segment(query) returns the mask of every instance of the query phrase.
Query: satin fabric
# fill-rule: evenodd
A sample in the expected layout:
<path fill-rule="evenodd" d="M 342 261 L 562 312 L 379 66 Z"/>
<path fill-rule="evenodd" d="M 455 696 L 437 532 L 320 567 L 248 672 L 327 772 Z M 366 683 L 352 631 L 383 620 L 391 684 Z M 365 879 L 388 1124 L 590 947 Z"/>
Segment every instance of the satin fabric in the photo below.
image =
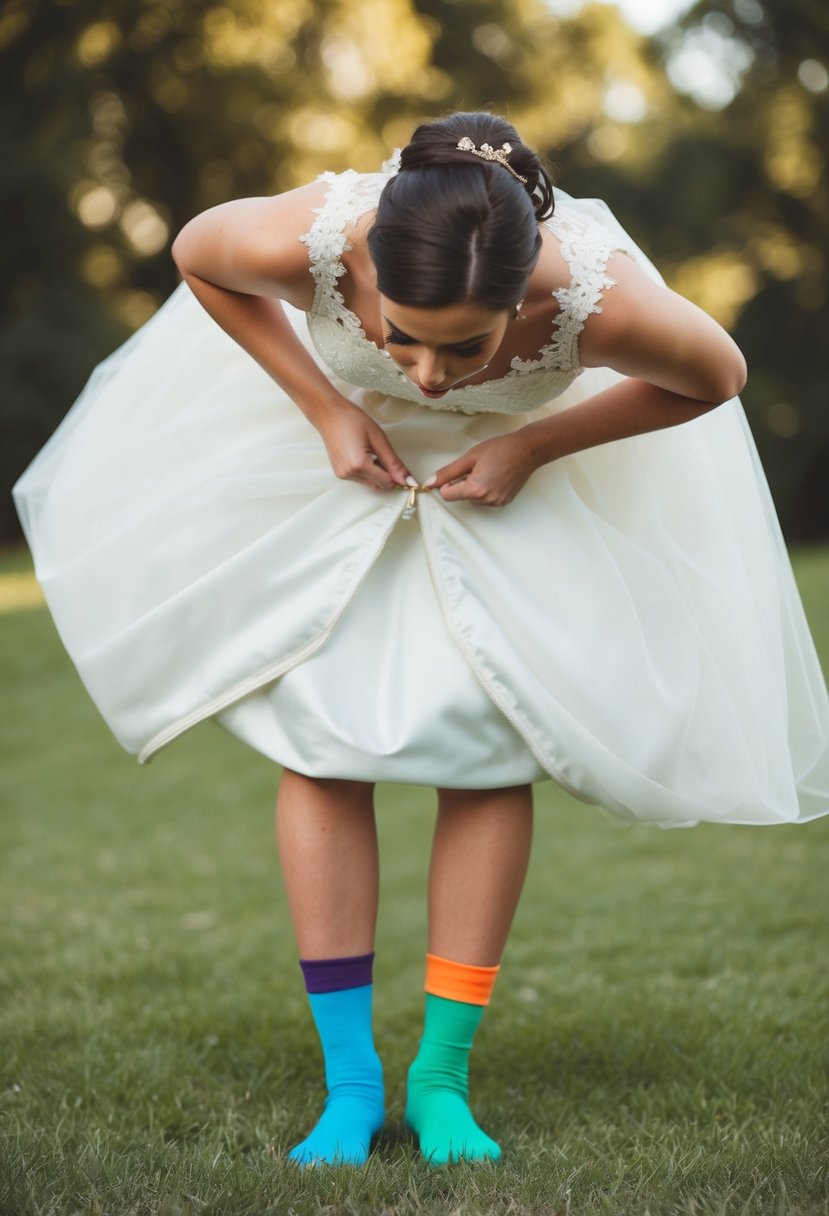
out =
<path fill-rule="evenodd" d="M 333 477 L 319 436 L 280 389 L 214 324 L 183 284 L 147 325 L 98 369 L 71 414 L 15 488 L 18 507 L 55 622 L 91 694 L 121 743 L 144 760 L 195 723 L 212 716 L 266 754 L 313 775 L 414 781 L 463 788 L 507 785 L 548 776 L 621 818 L 670 826 L 695 822 L 776 823 L 812 818 L 829 808 L 829 709 L 824 685 L 762 471 L 738 401 L 685 425 L 566 457 L 536 472 L 513 503 L 496 511 L 421 494 L 415 519 L 403 520 L 404 492 L 377 494 Z M 589 369 L 551 403 L 525 415 L 445 413 L 331 379 L 384 425 L 395 448 L 420 480 L 478 441 L 586 399 L 619 377 Z M 310 347 L 305 316 L 291 312 L 297 332 Z"/>

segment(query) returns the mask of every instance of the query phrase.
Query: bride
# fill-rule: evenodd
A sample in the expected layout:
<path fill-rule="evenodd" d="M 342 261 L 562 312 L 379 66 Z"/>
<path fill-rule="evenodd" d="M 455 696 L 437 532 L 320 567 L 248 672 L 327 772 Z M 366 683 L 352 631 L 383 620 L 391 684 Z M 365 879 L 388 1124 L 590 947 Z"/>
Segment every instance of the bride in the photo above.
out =
<path fill-rule="evenodd" d="M 208 716 L 284 767 L 277 803 L 278 842 L 303 972 L 325 1057 L 328 1098 L 319 1124 L 291 1153 L 300 1164 L 364 1162 L 384 1116 L 382 1071 L 371 1033 L 372 963 L 379 877 L 372 788 L 383 780 L 435 785 L 439 801 L 430 874 L 425 1031 L 408 1078 L 407 1119 L 431 1163 L 498 1158 L 499 1145 L 478 1127 L 467 1105 L 468 1052 L 497 974 L 530 853 L 533 782 L 551 778 L 619 818 L 663 824 L 794 822 L 825 813 L 829 804 L 829 707 L 770 498 L 737 397 L 747 374 L 741 353 L 718 324 L 668 288 L 602 204 L 564 196 L 511 125 L 489 113 L 459 113 L 419 127 L 397 162 L 378 174 L 334 173 L 278 197 L 235 200 L 195 217 L 172 247 L 184 282 L 157 315 L 99 369 L 65 422 L 16 487 L 16 500 L 55 621 L 88 688 L 121 742 L 144 759 Z"/>

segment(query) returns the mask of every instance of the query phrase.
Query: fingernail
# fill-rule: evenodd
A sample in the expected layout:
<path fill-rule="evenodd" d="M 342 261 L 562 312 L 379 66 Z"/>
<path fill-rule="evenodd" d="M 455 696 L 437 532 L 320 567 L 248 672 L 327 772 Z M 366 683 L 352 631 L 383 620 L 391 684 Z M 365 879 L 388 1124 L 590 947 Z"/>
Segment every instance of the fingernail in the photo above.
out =
<path fill-rule="evenodd" d="M 430 478 L 423 483 L 425 487 L 430 487 L 435 485 L 437 481 L 437 474 L 433 474 Z"/>
<path fill-rule="evenodd" d="M 408 475 L 405 480 L 406 485 L 415 489 L 418 485 L 418 483 L 412 475 Z"/>

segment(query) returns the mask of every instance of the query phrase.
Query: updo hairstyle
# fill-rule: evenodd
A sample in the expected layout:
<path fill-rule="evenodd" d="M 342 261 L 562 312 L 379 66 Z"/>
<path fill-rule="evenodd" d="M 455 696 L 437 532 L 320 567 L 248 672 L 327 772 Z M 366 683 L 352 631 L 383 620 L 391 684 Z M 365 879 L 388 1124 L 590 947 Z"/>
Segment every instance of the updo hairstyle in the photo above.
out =
<path fill-rule="evenodd" d="M 404 306 L 437 307 L 468 301 L 500 311 L 513 309 L 523 297 L 542 245 L 538 223 L 552 215 L 554 207 L 552 180 L 535 153 L 525 146 L 512 125 L 499 116 L 484 112 L 461 112 L 418 126 L 401 155 L 399 172 L 384 187 L 368 242 L 381 294 Z M 497 151 L 509 143 L 508 161 L 515 173 L 527 179 L 525 186 L 503 165 L 457 148 L 460 139 L 469 137 L 477 149 L 487 144 Z"/>

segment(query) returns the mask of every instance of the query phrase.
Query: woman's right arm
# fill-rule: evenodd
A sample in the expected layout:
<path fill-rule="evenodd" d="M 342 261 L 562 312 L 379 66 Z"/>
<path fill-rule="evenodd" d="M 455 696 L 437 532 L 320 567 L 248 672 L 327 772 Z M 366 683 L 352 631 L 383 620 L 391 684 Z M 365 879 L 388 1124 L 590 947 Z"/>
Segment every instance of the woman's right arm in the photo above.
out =
<path fill-rule="evenodd" d="M 297 337 L 282 308 L 283 300 L 306 312 L 313 304 L 314 288 L 307 247 L 298 239 L 312 227 L 314 208 L 322 205 L 326 187 L 320 182 L 278 196 L 240 199 L 216 206 L 198 215 L 184 227 L 173 242 L 172 255 L 185 282 L 211 317 L 279 384 L 321 434 L 337 476 L 386 489 L 404 485 L 409 474 L 380 427 L 355 404 L 339 393 Z"/>

